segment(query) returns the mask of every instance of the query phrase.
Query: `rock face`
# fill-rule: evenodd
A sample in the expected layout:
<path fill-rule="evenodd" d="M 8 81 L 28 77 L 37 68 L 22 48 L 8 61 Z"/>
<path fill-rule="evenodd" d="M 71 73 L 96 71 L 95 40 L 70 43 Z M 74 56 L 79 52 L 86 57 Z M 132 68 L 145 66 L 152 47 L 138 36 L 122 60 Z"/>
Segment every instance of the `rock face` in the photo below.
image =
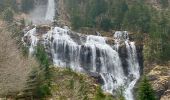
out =
<path fill-rule="evenodd" d="M 148 73 L 148 76 L 151 83 L 156 93 L 157 99 L 162 100 L 169 100 L 170 98 L 170 64 L 166 65 L 154 65 L 153 69 Z"/>
<path fill-rule="evenodd" d="M 160 100 L 170 100 L 170 89 L 168 90 L 167 90 L 161 98 Z"/>
<path fill-rule="evenodd" d="M 52 28 L 50 26 L 46 25 L 39 25 L 41 26 L 37 26 L 37 33 L 43 35 L 41 34 L 46 33 Z"/>

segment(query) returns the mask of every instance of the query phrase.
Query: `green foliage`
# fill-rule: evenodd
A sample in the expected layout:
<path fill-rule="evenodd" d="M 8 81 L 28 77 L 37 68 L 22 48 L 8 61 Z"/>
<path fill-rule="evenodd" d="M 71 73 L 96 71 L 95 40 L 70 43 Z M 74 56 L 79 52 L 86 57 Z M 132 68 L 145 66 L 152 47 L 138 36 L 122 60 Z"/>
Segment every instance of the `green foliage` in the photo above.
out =
<path fill-rule="evenodd" d="M 37 90 L 36 88 L 36 93 L 38 97 L 42 98 L 47 96 L 50 95 L 51 95 L 51 91 L 48 84 L 44 84 L 43 82 L 43 85 L 38 86 Z"/>
<path fill-rule="evenodd" d="M 123 24 L 123 20 L 124 22 L 125 16 L 126 14 L 129 9 L 129 8 L 127 4 L 126 0 L 117 0 L 113 1 L 110 1 L 109 4 L 109 10 L 108 8 L 109 15 L 113 16 L 109 19 L 112 19 L 113 21 L 113 25 L 112 25 L 114 29 L 119 30 L 124 26 L 122 26 Z"/>
<path fill-rule="evenodd" d="M 107 18 L 104 18 L 101 22 L 101 28 L 105 31 L 109 31 L 109 30 L 112 26 L 111 20 Z"/>
<path fill-rule="evenodd" d="M 87 1 L 85 2 L 84 0 L 80 1 L 74 0 L 65 0 L 66 3 L 68 7 L 69 12 L 71 16 L 71 22 L 74 29 L 78 29 L 82 27 L 100 28 L 101 28 L 106 31 L 107 31 L 113 28 L 117 29 L 121 29 L 123 24 L 123 21 L 127 11 L 128 11 L 128 6 L 125 0 L 115 0 L 117 1 L 109 0 L 108 1 L 102 0 L 91 0 L 87 2 Z M 81 4 L 82 2 L 83 6 L 79 4 Z"/>
<path fill-rule="evenodd" d="M 87 14 L 88 12 L 89 14 L 92 18 L 95 18 L 101 14 L 106 12 L 107 10 L 107 4 L 105 0 L 94 0 L 90 3 L 92 3 L 90 10 L 89 8 L 89 13 L 87 10 Z"/>
<path fill-rule="evenodd" d="M 157 100 L 155 99 L 154 90 L 152 88 L 152 87 L 149 82 L 147 78 L 146 77 L 145 75 L 141 83 L 140 84 L 138 92 L 138 100 Z"/>
<path fill-rule="evenodd" d="M 83 22 L 82 21 L 81 17 L 77 15 L 73 16 L 71 20 L 73 22 L 71 22 L 74 29 L 79 29 L 81 26 Z"/>
<path fill-rule="evenodd" d="M 69 10 L 69 12 L 71 16 L 71 23 L 74 29 L 78 29 L 82 27 L 96 27 L 97 24 L 100 24 L 95 22 L 97 21 L 95 19 L 99 16 L 100 16 L 104 13 L 106 12 L 107 8 L 107 4 L 105 0 L 91 0 L 93 1 L 86 2 L 82 0 L 83 1 L 71 0 L 65 0 L 66 3 Z M 82 4 L 80 3 L 84 3 L 84 9 L 85 9 L 83 12 L 79 4 Z"/>
<path fill-rule="evenodd" d="M 94 100 L 114 100 L 112 96 L 111 95 L 107 95 L 103 94 L 103 92 L 100 86 L 98 87 L 97 88 Z"/>
<path fill-rule="evenodd" d="M 21 5 L 22 11 L 26 13 L 28 13 L 32 8 L 33 10 L 34 4 L 34 0 L 22 0 Z"/>
<path fill-rule="evenodd" d="M 39 61 L 40 67 L 41 75 L 39 75 L 39 81 L 38 85 L 39 84 L 36 90 L 37 92 L 36 91 L 37 96 L 42 97 L 43 97 L 47 96 L 51 94 L 51 88 L 50 90 L 51 84 L 51 76 L 52 78 L 51 73 L 49 66 L 51 65 L 48 55 L 45 50 L 44 46 L 39 44 L 38 44 L 36 48 L 35 56 L 36 56 L 38 63 Z"/>
<path fill-rule="evenodd" d="M 129 29 L 133 31 L 138 31 L 146 33 L 149 32 L 150 24 L 151 17 L 150 15 L 150 11 L 147 6 L 146 6 L 143 4 L 139 2 L 140 3 L 135 4 L 137 5 L 134 4 L 129 10 L 126 16 L 125 22 L 126 20 L 125 26 Z"/>
<path fill-rule="evenodd" d="M 152 62 L 153 60 L 155 61 L 163 63 L 169 60 L 170 60 L 170 57 L 168 55 L 170 54 L 169 50 L 170 52 L 170 44 L 169 46 L 170 40 L 170 23 L 169 25 L 170 20 L 168 18 L 167 13 L 170 13 L 168 12 L 163 12 L 165 13 L 161 13 L 161 15 L 154 14 L 158 17 L 152 19 L 151 25 L 150 28 L 149 37 L 150 35 L 149 42 L 150 43 L 148 47 L 150 50 L 149 55 L 150 53 L 150 58 L 149 58 Z"/>
<path fill-rule="evenodd" d="M 50 65 L 49 58 L 45 50 L 43 45 L 38 45 L 36 49 L 36 53 L 35 54 L 38 61 L 41 65 L 43 68 L 47 69 Z"/>
<path fill-rule="evenodd" d="M 74 80 L 72 78 L 69 83 L 69 87 L 70 89 L 74 89 Z"/>
<path fill-rule="evenodd" d="M 88 1 L 82 0 L 63 0 L 68 3 L 66 3 L 68 7 L 68 12 L 71 16 L 71 23 L 74 29 L 80 29 L 83 27 L 95 28 L 95 29 L 99 30 L 101 29 L 105 31 L 114 30 L 122 30 L 131 31 L 139 34 L 138 35 L 137 37 L 143 37 L 144 40 L 144 33 L 148 35 L 149 39 L 148 44 L 147 59 L 149 59 L 149 61 L 164 62 L 170 60 L 170 51 L 170 44 L 169 46 L 170 40 L 170 13 L 169 15 L 170 10 L 155 10 L 155 8 L 148 6 L 144 0 L 137 0 L 133 2 L 130 2 L 126 0 L 92 0 Z M 168 0 L 160 0 L 161 4 L 163 4 L 165 8 Z M 142 40 L 139 41 L 142 42 Z"/>
<path fill-rule="evenodd" d="M 29 48 L 25 46 L 22 46 L 21 51 L 22 49 L 22 53 L 24 57 L 28 57 L 29 53 Z"/>
<path fill-rule="evenodd" d="M 3 19 L 8 22 L 12 22 L 13 21 L 13 17 L 14 15 L 13 10 L 10 8 L 8 8 L 4 10 L 3 13 Z"/>
<path fill-rule="evenodd" d="M 99 87 L 98 86 L 95 98 L 95 100 L 102 100 L 106 97 L 105 96 L 103 93 L 101 88 Z"/>

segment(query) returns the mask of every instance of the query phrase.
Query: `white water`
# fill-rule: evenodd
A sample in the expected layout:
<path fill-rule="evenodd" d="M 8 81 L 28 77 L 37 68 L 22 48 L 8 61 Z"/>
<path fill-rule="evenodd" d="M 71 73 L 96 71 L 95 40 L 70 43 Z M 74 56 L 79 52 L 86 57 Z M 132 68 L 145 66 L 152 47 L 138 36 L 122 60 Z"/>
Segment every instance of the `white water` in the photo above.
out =
<path fill-rule="evenodd" d="M 53 0 L 48 0 L 48 4 L 46 13 L 45 20 L 52 22 L 54 18 L 55 14 L 55 1 Z"/>
<path fill-rule="evenodd" d="M 24 37 L 28 39 L 27 40 L 31 43 L 28 44 L 30 44 L 29 48 L 29 52 L 31 56 L 32 55 L 37 44 L 39 39 L 36 37 L 36 28 L 34 28 L 32 29 L 25 34 Z M 24 39 L 21 40 L 24 41 Z"/>
<path fill-rule="evenodd" d="M 137 58 L 136 49 L 135 44 L 134 42 L 130 42 L 130 43 L 127 41 L 125 41 L 126 46 L 128 53 L 127 51 L 128 55 L 128 59 L 127 60 L 129 65 L 128 69 L 129 75 L 132 75 L 128 77 L 133 77 L 133 82 L 132 80 L 125 91 L 125 98 L 128 98 L 128 100 L 133 100 L 133 93 L 132 95 L 133 91 L 133 88 L 135 85 L 138 79 L 140 78 L 139 65 Z"/>
<path fill-rule="evenodd" d="M 119 32 L 121 31 L 116 32 L 114 36 L 115 40 L 115 45 L 116 49 L 112 48 L 112 46 L 106 43 L 106 38 L 101 36 L 88 35 L 86 36 L 78 34 L 76 38 L 75 37 L 72 32 L 71 33 L 68 29 L 58 28 L 60 27 L 57 27 L 53 28 L 48 32 L 42 36 L 44 40 L 44 43 L 50 45 L 51 49 L 51 53 L 53 58 L 53 61 L 56 66 L 64 67 L 68 67 L 76 71 L 83 72 L 94 72 L 100 74 L 104 82 L 103 86 L 102 84 L 102 89 L 107 92 L 115 94 L 113 93 L 123 85 L 125 89 L 124 94 L 126 100 L 133 100 L 133 89 L 136 83 L 140 76 L 139 70 L 139 66 L 136 51 L 135 43 L 129 41 L 128 34 L 127 32 Z M 118 51 L 121 44 L 121 43 L 125 43 L 128 56 L 127 60 L 128 74 L 129 75 L 125 75 L 121 60 L 120 59 Z M 38 40 L 33 34 L 35 34 L 36 29 L 34 28 L 24 35 L 30 37 L 31 43 L 30 47 L 30 51 L 33 52 L 34 46 L 36 46 L 36 44 Z M 86 38 L 83 42 L 82 38 Z"/>
<path fill-rule="evenodd" d="M 133 89 L 138 79 L 140 78 L 139 65 L 137 57 L 136 47 L 134 42 L 129 41 L 129 39 L 127 31 L 122 31 L 124 32 L 118 31 L 114 33 L 115 43 L 117 44 L 115 44 L 117 51 L 119 48 L 119 46 L 121 42 L 124 42 L 125 43 L 128 56 L 127 60 L 128 64 L 128 73 L 129 73 L 127 77 L 128 78 L 133 78 L 131 79 L 133 80 L 129 79 L 127 83 L 128 83 L 126 87 L 125 86 L 125 90 L 124 92 L 126 100 L 134 100 L 133 97 L 134 99 L 133 94 Z"/>

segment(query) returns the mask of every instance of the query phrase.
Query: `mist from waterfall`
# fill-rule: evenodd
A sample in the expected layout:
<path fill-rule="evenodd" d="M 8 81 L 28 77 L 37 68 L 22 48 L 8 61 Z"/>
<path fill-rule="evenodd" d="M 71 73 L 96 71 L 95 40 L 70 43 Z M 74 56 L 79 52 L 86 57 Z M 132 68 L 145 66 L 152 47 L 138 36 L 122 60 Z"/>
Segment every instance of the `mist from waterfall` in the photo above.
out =
<path fill-rule="evenodd" d="M 53 0 L 48 0 L 47 10 L 46 13 L 45 20 L 52 22 L 55 16 L 55 1 Z"/>
<path fill-rule="evenodd" d="M 55 0 L 48 0 L 47 3 L 47 5 L 39 3 L 36 4 L 34 9 L 29 13 L 30 15 L 30 21 L 34 24 L 38 25 L 45 24 L 51 24 L 52 23 L 55 16 Z"/>

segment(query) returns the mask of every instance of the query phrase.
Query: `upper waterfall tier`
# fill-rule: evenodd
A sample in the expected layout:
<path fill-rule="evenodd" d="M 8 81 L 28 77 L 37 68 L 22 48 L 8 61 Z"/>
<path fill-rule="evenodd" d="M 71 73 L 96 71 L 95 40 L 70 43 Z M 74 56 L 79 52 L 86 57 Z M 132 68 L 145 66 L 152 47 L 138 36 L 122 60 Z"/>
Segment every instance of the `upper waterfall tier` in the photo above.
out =
<path fill-rule="evenodd" d="M 56 7 L 55 4 L 55 0 L 50 0 L 46 1 L 47 3 L 48 4 L 44 3 L 40 3 L 44 1 L 39 1 L 39 3 L 36 3 L 34 9 L 31 9 L 33 10 L 29 12 L 30 16 L 30 19 L 29 19 L 32 23 L 37 25 L 48 24 L 52 24 L 53 20 L 54 22 L 55 14 Z"/>
<path fill-rule="evenodd" d="M 36 28 L 34 28 L 26 33 L 23 39 L 27 43 L 30 48 L 31 53 L 32 52 L 34 47 L 36 47 L 36 44 L 41 40 L 45 47 L 47 47 L 52 56 L 53 62 L 56 66 L 64 67 L 68 67 L 76 71 L 83 72 L 87 72 L 96 73 L 101 76 L 103 80 L 102 85 L 102 89 L 107 92 L 114 94 L 116 90 L 123 86 L 125 89 L 124 94 L 126 98 L 126 100 L 133 100 L 133 88 L 140 76 L 139 69 L 139 65 L 137 57 L 136 49 L 135 44 L 134 42 L 129 41 L 128 32 L 124 31 L 117 31 L 113 37 L 116 43 L 112 44 L 107 44 L 107 37 L 98 36 L 90 35 L 84 35 L 70 31 L 69 29 L 65 29 L 58 27 L 54 27 L 46 33 L 44 33 L 40 35 L 36 34 Z M 125 45 L 121 46 L 120 45 L 122 41 Z M 125 51 L 123 56 L 122 57 L 122 53 L 123 49 Z M 27 42 L 30 41 L 29 43 Z"/>
<path fill-rule="evenodd" d="M 48 4 L 46 13 L 45 20 L 50 21 L 52 22 L 54 18 L 55 14 L 55 1 L 53 0 L 48 0 Z"/>

